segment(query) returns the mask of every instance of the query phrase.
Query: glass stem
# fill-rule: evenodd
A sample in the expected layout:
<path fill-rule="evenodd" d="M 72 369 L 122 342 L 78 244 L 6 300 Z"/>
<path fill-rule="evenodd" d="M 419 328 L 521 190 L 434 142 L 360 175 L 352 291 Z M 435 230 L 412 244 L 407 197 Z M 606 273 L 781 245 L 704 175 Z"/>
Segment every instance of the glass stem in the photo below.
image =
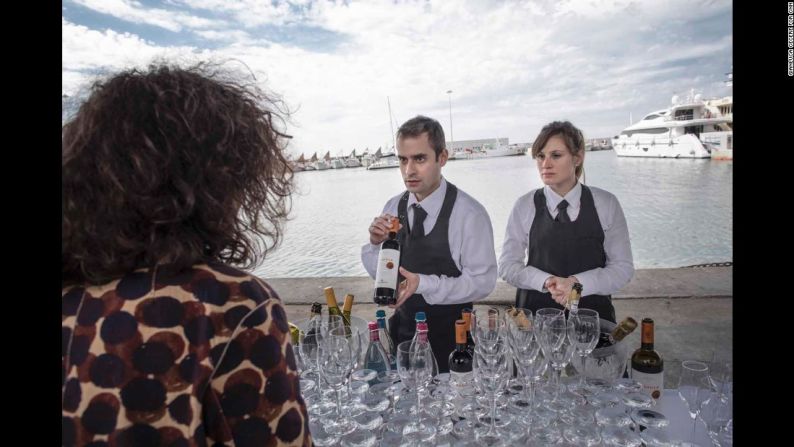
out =
<path fill-rule="evenodd" d="M 338 420 L 341 420 L 341 399 L 342 387 L 339 387 L 336 391 L 337 410 L 336 412 Z"/>
<path fill-rule="evenodd" d="M 317 384 L 320 400 L 321 403 L 323 399 L 322 375 L 320 370 L 318 366 L 317 371 Z"/>
<path fill-rule="evenodd" d="M 695 443 L 696 432 L 697 424 L 697 415 L 695 415 L 695 416 L 693 419 L 693 427 L 692 438 L 692 442 Z"/>
<path fill-rule="evenodd" d="M 560 368 L 555 368 L 556 385 L 555 389 L 555 393 L 554 400 L 558 400 L 560 393 L 560 389 L 562 386 L 561 377 L 562 369 Z"/>
<path fill-rule="evenodd" d="M 421 392 L 420 387 L 417 382 L 416 391 L 417 399 L 416 416 L 416 420 L 417 426 L 421 426 Z"/>
<path fill-rule="evenodd" d="M 528 425 L 527 433 L 531 435 L 532 419 L 532 414 L 534 405 L 535 397 L 535 389 L 532 382 L 531 378 L 527 380 L 528 384 L 529 406 L 529 410 L 527 415 L 529 424 Z"/>
<path fill-rule="evenodd" d="M 587 354 L 583 355 L 585 356 L 581 356 L 582 366 L 582 370 L 580 373 L 580 389 L 584 389 L 585 385 L 585 376 L 586 366 Z"/>
<path fill-rule="evenodd" d="M 493 435 L 497 434 L 496 433 L 495 425 L 496 409 L 496 391 L 494 391 L 492 397 L 492 405 L 490 422 L 491 422 L 489 430 L 488 429 L 488 434 Z"/>

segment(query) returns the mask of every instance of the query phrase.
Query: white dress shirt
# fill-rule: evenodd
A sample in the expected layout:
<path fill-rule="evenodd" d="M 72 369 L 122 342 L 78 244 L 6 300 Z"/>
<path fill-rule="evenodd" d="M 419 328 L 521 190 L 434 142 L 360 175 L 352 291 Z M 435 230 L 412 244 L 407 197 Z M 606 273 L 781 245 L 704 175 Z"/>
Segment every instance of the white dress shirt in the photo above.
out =
<path fill-rule="evenodd" d="M 494 290 L 497 276 L 497 269 L 492 226 L 488 213 L 483 206 L 468 194 L 459 189 L 449 220 L 448 237 L 452 259 L 462 275 L 455 277 L 419 274 L 419 283 L 416 293 L 422 295 L 428 304 L 459 304 L 484 299 Z M 423 223 L 425 234 L 429 234 L 435 225 L 442 207 L 447 188 L 447 181 L 442 177 L 440 186 L 419 203 L 414 194 L 410 192 L 407 205 L 407 220 L 410 226 L 413 222 L 413 204 L 418 203 L 428 213 Z M 362 246 L 361 253 L 362 264 L 371 277 L 375 277 L 380 246 L 367 243 Z M 383 208 L 383 213 L 398 216 L 398 204 L 403 192 L 389 200 Z"/>
<path fill-rule="evenodd" d="M 606 265 L 602 268 L 597 268 L 573 274 L 583 286 L 583 295 L 611 295 L 628 283 L 634 274 L 633 260 L 627 224 L 621 207 L 616 197 L 607 191 L 590 186 L 598 218 L 604 232 L 604 248 L 606 255 Z M 552 275 L 526 263 L 531 226 L 536 214 L 534 195 L 535 189 L 517 199 L 508 221 L 501 255 L 499 261 L 499 276 L 514 287 L 546 292 L 544 285 L 546 279 Z M 548 186 L 544 186 L 543 191 L 548 209 L 552 217 L 556 218 L 558 205 L 564 198 L 569 204 L 567 212 L 572 222 L 577 219 L 581 208 L 582 184 L 578 183 L 562 198 Z"/>

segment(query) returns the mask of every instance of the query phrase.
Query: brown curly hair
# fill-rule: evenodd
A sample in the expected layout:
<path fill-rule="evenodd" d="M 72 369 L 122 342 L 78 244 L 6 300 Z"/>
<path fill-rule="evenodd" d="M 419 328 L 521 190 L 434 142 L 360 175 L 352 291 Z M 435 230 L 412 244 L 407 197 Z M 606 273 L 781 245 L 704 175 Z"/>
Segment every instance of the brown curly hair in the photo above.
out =
<path fill-rule="evenodd" d="M 84 282 L 101 284 L 138 268 L 166 264 L 178 269 L 205 261 L 220 261 L 249 268 L 261 262 L 267 252 L 278 246 L 291 203 L 293 170 L 283 154 L 290 137 L 276 128 L 284 125 L 288 112 L 281 98 L 265 93 L 252 82 L 244 83 L 238 75 L 215 64 L 203 63 L 185 69 L 160 63 L 145 70 L 130 69 L 91 86 L 90 95 L 62 130 L 62 283 Z"/>

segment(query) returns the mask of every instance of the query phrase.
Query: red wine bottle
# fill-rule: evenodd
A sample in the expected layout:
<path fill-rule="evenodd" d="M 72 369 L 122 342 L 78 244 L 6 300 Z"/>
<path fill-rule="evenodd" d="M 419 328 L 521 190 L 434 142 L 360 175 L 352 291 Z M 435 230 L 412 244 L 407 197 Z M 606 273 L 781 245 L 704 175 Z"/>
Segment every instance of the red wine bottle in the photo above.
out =
<path fill-rule="evenodd" d="M 375 290 L 373 298 L 374 303 L 378 305 L 387 305 L 396 303 L 398 287 L 401 246 L 396 237 L 399 227 L 399 220 L 396 218 L 392 218 L 390 224 L 389 238 L 382 243 L 378 259 L 376 276 L 375 281 Z"/>

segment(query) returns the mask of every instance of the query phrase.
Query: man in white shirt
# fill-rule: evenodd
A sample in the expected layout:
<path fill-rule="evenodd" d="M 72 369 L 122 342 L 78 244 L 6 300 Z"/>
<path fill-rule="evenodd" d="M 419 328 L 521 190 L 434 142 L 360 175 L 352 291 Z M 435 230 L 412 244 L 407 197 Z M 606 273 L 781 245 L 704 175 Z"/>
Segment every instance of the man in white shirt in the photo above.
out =
<path fill-rule="evenodd" d="M 407 190 L 389 200 L 384 207 L 381 215 L 375 218 L 369 228 L 369 243 L 363 245 L 361 253 L 362 264 L 371 276 L 375 277 L 380 244 L 388 237 L 390 218 L 398 216 L 401 226 L 398 236 L 401 246 L 400 273 L 405 279 L 400 285 L 394 314 L 390 319 L 390 335 L 396 344 L 411 339 L 415 331 L 415 313 L 425 311 L 429 330 L 428 337 L 441 372 L 448 372 L 448 356 L 455 346 L 454 331 L 455 321 L 461 318 L 461 311 L 489 295 L 494 289 L 497 275 L 492 226 L 487 212 L 479 202 L 444 179 L 440 172 L 448 158 L 443 129 L 437 121 L 423 116 L 417 116 L 403 124 L 397 132 L 397 149 L 401 173 Z"/>

